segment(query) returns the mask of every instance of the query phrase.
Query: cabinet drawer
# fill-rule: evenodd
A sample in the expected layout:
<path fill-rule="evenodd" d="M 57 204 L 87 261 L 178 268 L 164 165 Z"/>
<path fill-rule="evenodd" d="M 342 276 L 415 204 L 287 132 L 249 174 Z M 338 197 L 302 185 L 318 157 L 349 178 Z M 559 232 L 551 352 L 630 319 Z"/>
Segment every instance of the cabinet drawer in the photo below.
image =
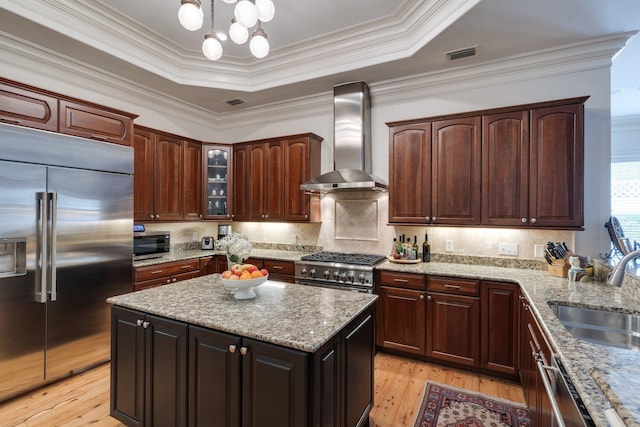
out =
<path fill-rule="evenodd" d="M 410 289 L 425 290 L 425 276 L 417 274 L 410 274 L 393 272 L 381 271 L 379 275 L 380 281 L 380 285 L 383 285 Z"/>
<path fill-rule="evenodd" d="M 283 275 L 281 274 L 290 275 L 294 275 L 294 263 L 289 261 L 281 261 L 265 259 L 263 262 L 264 268 L 268 270 L 270 274 L 273 273 Z"/>
<path fill-rule="evenodd" d="M 437 277 L 429 277 L 428 282 L 428 291 L 462 295 L 466 295 L 479 296 L 479 280 L 472 280 L 455 278 Z"/>
<path fill-rule="evenodd" d="M 136 291 L 143 289 L 159 286 L 166 285 L 171 283 L 171 278 L 168 276 L 164 276 L 162 277 L 158 277 L 153 279 L 142 281 L 138 281 L 134 282 L 133 290 Z"/>
<path fill-rule="evenodd" d="M 59 132 L 87 138 L 101 140 L 107 142 L 130 146 L 132 145 L 133 131 L 133 119 L 124 115 L 86 105 L 65 100 L 60 100 L 59 107 L 60 120 L 59 121 Z"/>
<path fill-rule="evenodd" d="M 134 280 L 135 282 L 153 279 L 155 278 L 188 272 L 198 270 L 199 272 L 199 259 L 195 259 L 186 261 L 179 261 L 154 265 L 150 266 L 140 267 L 134 269 Z"/>

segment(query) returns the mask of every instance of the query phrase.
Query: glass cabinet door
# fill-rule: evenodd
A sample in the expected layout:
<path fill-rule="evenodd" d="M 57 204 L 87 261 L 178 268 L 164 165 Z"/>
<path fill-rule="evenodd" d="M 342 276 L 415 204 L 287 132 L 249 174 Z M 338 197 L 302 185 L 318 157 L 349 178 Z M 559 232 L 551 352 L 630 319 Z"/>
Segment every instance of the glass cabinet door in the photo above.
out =
<path fill-rule="evenodd" d="M 232 190 L 230 183 L 231 175 L 231 152 L 230 147 L 203 145 L 203 159 L 205 164 L 204 171 L 206 182 L 204 187 L 206 192 L 205 199 L 205 217 L 209 219 L 231 219 L 231 200 L 230 193 Z"/>

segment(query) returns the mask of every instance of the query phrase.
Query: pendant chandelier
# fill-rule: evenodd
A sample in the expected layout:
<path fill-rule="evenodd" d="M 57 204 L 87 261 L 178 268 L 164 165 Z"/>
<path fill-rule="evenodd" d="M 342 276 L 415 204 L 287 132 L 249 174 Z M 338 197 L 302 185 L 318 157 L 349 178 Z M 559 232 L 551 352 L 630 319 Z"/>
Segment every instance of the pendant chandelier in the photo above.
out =
<path fill-rule="evenodd" d="M 221 0 L 229 4 L 236 4 L 233 17 L 228 32 L 232 41 L 237 44 L 244 44 L 248 39 L 250 52 L 257 58 L 265 58 L 269 52 L 269 45 L 266 34 L 262 28 L 262 23 L 271 21 L 275 13 L 275 8 L 272 0 Z M 181 5 L 178 12 L 178 18 L 181 25 L 189 31 L 196 31 L 202 27 L 204 20 L 204 16 L 201 5 L 201 0 L 181 0 Z M 222 56 L 223 50 L 222 44 L 227 38 L 225 34 L 219 33 L 214 30 L 214 0 L 211 0 L 211 30 L 205 34 L 202 49 L 205 56 L 211 60 L 217 60 Z M 255 28 L 249 38 L 249 29 Z"/>

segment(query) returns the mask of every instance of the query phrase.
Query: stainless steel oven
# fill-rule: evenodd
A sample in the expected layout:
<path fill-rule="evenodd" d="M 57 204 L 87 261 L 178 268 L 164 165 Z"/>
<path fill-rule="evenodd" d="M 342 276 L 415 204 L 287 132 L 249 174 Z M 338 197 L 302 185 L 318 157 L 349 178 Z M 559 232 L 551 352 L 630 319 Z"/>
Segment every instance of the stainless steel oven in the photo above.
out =
<path fill-rule="evenodd" d="M 379 255 L 323 251 L 303 256 L 300 261 L 295 261 L 295 282 L 300 284 L 369 293 L 373 293 L 374 287 L 374 269 L 376 265 L 384 261 L 386 257 Z"/>

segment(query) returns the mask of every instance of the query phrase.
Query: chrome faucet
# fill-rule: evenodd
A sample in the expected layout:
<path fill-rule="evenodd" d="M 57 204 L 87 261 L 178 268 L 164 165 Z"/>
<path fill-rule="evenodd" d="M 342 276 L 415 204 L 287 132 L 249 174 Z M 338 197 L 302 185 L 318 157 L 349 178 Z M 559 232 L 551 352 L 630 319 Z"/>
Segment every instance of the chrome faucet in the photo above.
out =
<path fill-rule="evenodd" d="M 622 283 L 625 276 L 625 272 L 627 264 L 632 260 L 640 256 L 640 249 L 636 249 L 636 250 L 625 255 L 614 269 L 608 276 L 607 283 L 608 285 L 612 285 L 620 287 Z"/>

